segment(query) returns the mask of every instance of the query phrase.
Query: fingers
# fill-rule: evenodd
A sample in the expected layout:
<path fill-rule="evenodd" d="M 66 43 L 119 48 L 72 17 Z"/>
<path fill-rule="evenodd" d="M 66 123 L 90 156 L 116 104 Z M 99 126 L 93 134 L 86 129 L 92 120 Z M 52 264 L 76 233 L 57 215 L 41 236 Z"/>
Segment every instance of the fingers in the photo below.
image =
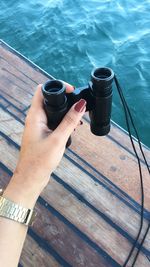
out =
<path fill-rule="evenodd" d="M 47 125 L 47 119 L 46 114 L 43 107 L 43 102 L 44 100 L 41 88 L 42 85 L 40 83 L 37 87 L 36 91 L 32 99 L 31 107 L 30 108 L 28 111 L 26 118 L 26 126 L 27 124 L 30 125 L 31 123 L 31 125 L 35 124 L 34 125 L 40 122 L 45 123 L 43 124 Z"/>
<path fill-rule="evenodd" d="M 37 87 L 37 89 L 33 97 L 31 107 L 33 107 L 38 110 L 41 108 L 43 108 L 43 96 L 41 88 L 42 84 L 39 84 Z"/>
<path fill-rule="evenodd" d="M 65 83 L 66 89 L 66 93 L 70 93 L 74 91 L 74 86 L 71 85 L 66 82 L 63 81 L 64 85 Z"/>
<path fill-rule="evenodd" d="M 77 126 L 85 112 L 86 108 L 86 101 L 83 99 L 81 99 L 81 100 L 74 104 L 69 111 L 65 116 L 62 121 L 56 129 L 54 130 L 53 135 L 55 135 L 55 137 L 58 137 L 62 142 L 66 142 L 71 134 Z"/>

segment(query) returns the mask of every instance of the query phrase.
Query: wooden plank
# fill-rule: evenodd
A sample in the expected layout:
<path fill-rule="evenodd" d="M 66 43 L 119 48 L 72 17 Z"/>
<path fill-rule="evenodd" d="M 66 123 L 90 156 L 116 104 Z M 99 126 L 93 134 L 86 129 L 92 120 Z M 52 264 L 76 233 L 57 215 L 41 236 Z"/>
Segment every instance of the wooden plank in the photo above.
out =
<path fill-rule="evenodd" d="M 2 80 L 1 78 L 0 90 L 0 94 L 5 97 L 19 108 L 23 110 L 29 103 L 35 90 L 37 84 L 44 82 L 48 79 L 36 69 L 35 69 L 27 64 L 19 57 L 14 53 L 8 49 L 6 51 L 6 47 L 1 41 L 0 46 L 0 76 L 4 78 Z M 15 97 L 17 101 L 14 100 Z M 14 98 L 11 97 L 13 96 Z"/>
<path fill-rule="evenodd" d="M 83 171 L 75 167 L 73 163 L 72 164 L 68 158 L 68 160 L 64 158 L 55 173 L 61 178 L 61 182 L 63 181 L 77 192 L 79 198 L 81 195 L 81 200 L 92 208 L 96 212 L 102 216 L 105 214 L 108 221 L 115 227 L 115 224 L 120 227 L 131 236 L 136 236 L 137 231 L 138 229 L 137 222 L 139 222 L 140 218 L 139 214 L 137 213 L 125 203 L 118 199 L 116 195 L 109 191 L 109 190 L 99 183 L 95 184 L 95 181 L 90 178 L 92 177 L 88 175 Z M 149 243 L 150 241 L 148 238 L 146 243 Z M 132 216 L 132 221 L 129 220 Z M 59 181 L 60 179 L 55 178 Z"/>
<path fill-rule="evenodd" d="M 0 41 L 0 56 L 1 60 L 3 60 L 9 63 L 9 66 L 14 66 L 16 70 L 16 72 L 21 72 L 25 77 L 26 75 L 27 80 L 31 80 L 30 81 L 38 84 L 45 81 L 46 74 L 42 73 L 39 68 L 40 67 L 37 67 L 28 61 L 16 52 L 1 40 Z M 50 78 L 50 75 L 49 76 Z M 35 88 L 35 85 L 34 86 Z"/>
<path fill-rule="evenodd" d="M 131 151 L 133 150 L 131 144 L 130 140 L 128 136 L 128 133 L 124 130 L 123 129 L 118 127 L 116 123 L 112 122 L 112 127 L 113 125 L 111 132 L 111 136 L 117 143 L 118 141 L 118 144 L 125 146 L 127 150 L 131 150 Z M 147 156 L 149 161 L 150 159 L 150 148 L 146 146 L 143 143 L 142 148 L 143 150 L 146 155 L 146 158 Z M 136 141 L 135 143 L 135 147 L 137 145 Z M 138 128 L 138 125 L 137 126 Z M 138 149 L 138 146 L 137 147 Z"/>
<path fill-rule="evenodd" d="M 111 122 L 111 129 L 109 133 L 109 134 L 104 137 L 109 139 L 117 145 L 115 146 L 118 146 L 122 148 L 134 156 L 135 156 L 128 133 L 123 129 L 121 127 L 117 126 L 117 124 L 112 121 Z M 149 164 L 150 161 L 150 148 L 141 143 L 142 147 L 142 148 Z M 135 140 L 134 144 L 137 151 L 141 160 L 141 162 L 144 162 L 143 157 L 140 150 L 139 145 L 135 137 L 133 135 L 133 140 Z M 86 122 L 90 123 L 89 117 L 87 112 L 84 117 Z"/>
<path fill-rule="evenodd" d="M 111 266 L 103 257 L 96 252 L 94 248 L 92 248 L 78 235 L 71 229 L 62 221 L 58 218 L 42 205 L 38 203 L 36 209 L 38 213 L 38 216 L 33 227 L 35 233 L 38 234 L 38 239 L 44 243 L 44 246 L 48 247 L 47 250 L 50 250 L 48 245 L 53 246 L 53 249 L 55 249 L 55 253 L 59 251 L 64 260 L 67 260 L 73 266 L 81 266 L 94 267 L 92 266 L 98 267 L 100 262 L 102 267 L 107 266 Z M 0 186 L 8 185 L 7 184 L 10 178 L 10 169 L 8 175 L 8 170 L 3 169 L 1 165 L 0 172 L 1 177 L 0 182 Z M 29 259 L 26 259 L 28 254 L 30 253 L 30 259 L 31 257 L 31 253 L 34 254 L 32 246 L 34 247 L 34 244 L 30 244 L 30 252 L 29 247 L 25 244 L 21 260 L 21 263 L 28 263 Z M 3 158 L 3 163 L 7 164 L 7 167 L 11 167 L 11 165 L 8 166 L 6 159 L 7 159 L 7 152 Z M 15 166 L 16 157 L 14 157 L 13 161 Z M 9 147 L 8 153 L 10 153 L 10 149 L 13 147 Z M 5 143 L 5 149 L 7 146 Z M 61 266 L 66 266 L 65 264 Z M 66 253 L 67 250 L 67 255 Z"/>
<path fill-rule="evenodd" d="M 71 222 L 74 224 L 94 242 L 102 248 L 104 245 L 109 247 L 104 247 L 106 252 L 109 248 L 109 255 L 113 255 L 110 253 L 116 253 L 120 257 L 119 261 L 123 261 L 123 254 L 125 258 L 124 252 L 129 250 L 127 241 L 125 239 L 118 235 L 111 229 L 109 225 L 107 225 L 99 218 L 95 214 L 85 207 L 70 194 L 68 194 L 67 190 L 64 190 L 61 185 L 52 180 L 42 195 L 48 204 L 49 203 L 57 210 L 63 215 Z M 51 237 L 46 226 L 46 229 L 41 226 L 41 222 L 44 221 L 49 227 L 52 217 L 47 224 L 48 217 L 40 207 L 38 210 L 39 217 L 38 215 L 34 228 L 36 229 L 36 234 L 42 231 L 41 235 L 42 239 L 45 235 L 47 239 L 51 241 Z M 8 167 L 13 168 L 9 161 L 7 161 L 7 153 L 3 155 L 3 163 L 7 164 Z M 144 266 L 148 266 L 146 258 L 141 256 L 142 259 L 140 260 Z M 73 243 L 73 240 L 71 240 L 71 235 L 69 235 L 70 239 L 72 242 L 68 244 L 69 248 L 67 246 L 65 242 L 65 251 L 69 249 Z M 55 244 L 57 245 L 59 244 L 58 239 L 55 239 Z M 16 156 L 13 160 L 15 166 Z M 8 151 L 10 154 L 10 148 L 13 149 L 10 146 Z M 60 198 L 55 198 L 57 194 Z M 5 149 L 8 146 L 5 144 Z M 99 241 L 99 236 L 102 238 Z M 112 252 L 110 250 L 112 245 Z M 94 266 L 99 266 L 98 264 Z M 43 231 L 44 228 L 45 234 Z M 53 224 L 56 225 L 56 223 Z M 66 231 L 63 232 L 66 233 Z M 111 233 L 114 232 L 114 234 Z"/>
<path fill-rule="evenodd" d="M 140 197 L 139 176 L 137 168 L 137 163 L 132 151 L 127 135 L 113 123 L 110 134 L 106 137 L 96 137 L 90 133 L 89 124 L 86 122 L 87 116 L 85 116 L 84 125 L 76 130 L 73 136 L 73 142 L 70 148 L 66 152 L 64 158 L 52 177 L 49 184 L 40 197 L 36 206 L 39 214 L 33 228 L 29 230 L 27 241 L 22 254 L 21 263 L 25 266 L 51 266 L 73 266 L 102 267 L 105 266 L 121 266 L 127 256 L 135 236 L 138 230 L 140 209 Z M 35 90 L 36 84 L 45 82 L 50 77 L 36 66 L 29 62 L 6 45 L 0 42 L 0 75 L 1 79 L 0 90 L 0 153 L 2 156 L 2 163 L 0 163 L 0 186 L 6 186 L 15 167 L 17 161 L 26 112 L 31 102 L 31 98 Z M 149 177 L 145 166 L 142 161 L 142 166 L 144 178 L 145 198 L 144 224 L 143 235 L 149 215 L 150 203 L 149 189 L 150 185 Z M 149 232 L 136 266 L 149 266 L 150 248 L 150 234 Z M 148 148 L 142 147 L 149 161 L 150 159 L 150 152 Z"/>
<path fill-rule="evenodd" d="M 1 125 L 0 130 L 4 132 L 6 134 L 11 137 L 13 141 L 14 141 L 19 145 L 20 145 L 21 139 L 21 133 L 23 130 L 23 125 L 19 122 L 15 121 L 15 119 L 4 111 L 0 109 L 0 114 L 2 115 L 3 119 L 3 121 L 0 117 L 1 121 Z M 61 170 L 59 173 L 61 176 L 62 174 L 64 178 L 62 179 L 66 179 L 66 177 L 70 178 L 71 182 L 72 181 L 72 177 L 71 173 L 72 173 L 69 167 L 73 168 L 72 164 L 69 160 L 66 165 L 61 168 Z M 79 169 L 77 173 L 77 170 L 76 170 L 74 175 L 79 175 L 79 178 L 83 176 L 84 175 Z M 72 159 L 76 161 L 78 161 L 80 160 L 70 153 L 66 151 L 67 155 L 70 154 Z M 91 173 L 91 169 L 88 169 L 86 165 L 83 167 Z M 79 191 L 81 187 L 82 188 L 81 184 L 77 185 L 79 189 L 78 189 Z M 94 177 L 96 177 L 95 173 L 93 172 Z M 59 166 L 56 171 L 56 174 L 58 169 L 59 171 Z M 97 176 L 97 180 L 99 177 L 100 176 Z M 16 129 L 14 132 L 14 128 Z M 14 135 L 15 137 L 15 138 L 13 137 Z M 76 168 L 75 165 L 74 168 Z M 92 187 L 94 185 L 93 183 Z M 95 185 L 98 186 L 98 184 Z M 9 128 L 8 126 L 9 123 Z M 15 127 L 13 126 L 16 125 Z M 67 174 L 66 172 L 67 169 Z M 84 179 L 83 182 L 84 184 Z M 19 140 L 18 138 L 19 136 Z M 64 167 L 64 171 L 63 169 Z M 80 171 L 80 174 L 79 172 Z M 79 181 L 78 182 L 79 184 Z M 94 184 L 94 181 L 93 182 Z M 94 190 L 94 187 L 93 188 Z"/>
<path fill-rule="evenodd" d="M 90 132 L 88 123 L 84 121 L 84 127 L 80 127 L 80 129 L 77 129 L 73 139 L 72 146 L 71 145 L 72 150 L 82 158 L 88 162 L 97 170 L 120 188 L 125 192 L 131 196 L 138 202 L 140 203 L 140 186 L 139 173 L 137 163 L 135 157 L 127 151 L 121 147 L 117 145 L 108 138 L 104 137 L 100 137 L 94 136 Z M 150 181 L 146 165 L 142 164 L 143 175 L 144 179 L 145 204 L 146 209 L 150 209 L 150 193 L 149 195 Z M 86 139 L 89 142 L 85 142 Z M 85 149 L 81 149 L 82 146 Z M 80 134 L 80 138 L 78 137 Z"/>
<path fill-rule="evenodd" d="M 0 96 L 0 105 L 1 105 L 5 108 L 9 106 L 9 103 L 4 99 Z"/>
<path fill-rule="evenodd" d="M 52 180 L 50 186 L 47 190 L 47 196 L 44 191 L 43 197 L 46 201 L 55 207 L 55 209 L 62 213 L 62 207 L 66 213 L 62 214 L 70 220 L 68 221 L 74 222 L 77 227 L 82 227 L 80 230 L 85 233 L 94 241 L 98 242 L 99 236 L 101 236 L 101 243 L 98 245 L 101 247 L 113 257 L 114 247 L 121 259 L 116 260 L 121 263 L 120 260 L 123 259 L 121 252 L 122 251 L 129 251 L 128 243 L 122 236 L 118 234 L 116 238 L 116 229 L 111 229 L 111 226 L 102 219 L 101 219 L 87 208 L 82 208 L 79 200 L 78 205 L 75 197 L 70 196 L 66 190 L 56 182 Z M 117 223 L 119 224 L 121 219 L 122 226 L 127 223 L 132 215 L 133 225 L 129 224 L 124 226 L 129 232 L 135 235 L 137 231 L 137 224 L 138 216 L 131 211 L 124 205 L 120 211 L 118 208 L 123 203 L 118 203 L 111 194 L 108 198 L 108 192 L 104 193 L 104 189 L 99 187 L 95 187 L 87 176 L 79 170 L 76 170 L 74 165 L 69 163 L 64 159 L 62 163 L 56 172 L 57 175 L 61 174 L 61 179 L 62 179 L 73 187 L 77 187 L 77 192 L 81 191 L 81 195 L 84 196 L 86 191 L 86 199 L 90 201 L 95 207 L 104 212 L 107 208 L 107 214 L 112 217 L 113 221 L 116 218 Z M 16 164 L 16 156 L 10 160 L 13 164 L 13 168 L 8 159 L 7 154 L 14 155 L 14 148 L 11 147 L 2 140 L 1 143 L 2 148 L 2 142 L 6 152 L 5 153 L 3 149 L 3 163 L 8 166 L 12 171 Z M 111 211 L 114 205 L 117 209 L 119 216 Z M 110 252 L 110 244 L 108 248 L 106 247 L 108 245 L 107 238 L 108 238 L 113 247 Z M 61 196 L 61 203 L 56 199 L 56 195 Z M 85 218 L 88 219 L 89 225 L 87 230 L 87 221 L 83 222 Z M 69 176 L 72 172 L 77 175 L 77 177 Z M 91 190 L 93 190 L 93 195 L 94 197 L 91 202 Z M 94 230 L 94 234 L 90 234 L 91 230 L 91 226 Z M 127 210 L 126 211 L 126 215 L 126 219 L 123 215 L 123 211 Z M 127 246 L 124 247 L 119 245 L 122 243 Z M 76 212 L 74 216 L 71 213 L 71 211 Z M 149 240 L 148 239 L 145 247 L 148 246 Z M 102 200 L 99 199 L 99 203 L 97 203 L 100 195 Z M 78 178 L 78 183 L 76 184 L 75 182 Z M 67 170 L 66 166 L 69 166 L 69 169 Z M 14 126 L 17 121 L 14 121 Z M 81 190 L 81 185 L 84 189 Z M 109 201 L 106 202 L 107 197 L 108 199 Z M 6 117 L 8 120 L 8 114 Z M 64 172 L 65 169 L 68 172 Z M 101 209 L 103 204 L 103 210 Z M 98 196 L 95 198 L 96 194 Z M 105 200 L 105 205 L 103 202 Z M 107 250 L 109 247 L 109 252 Z M 116 209 L 113 210 L 116 212 Z M 102 235 L 105 233 L 105 236 Z M 112 241 L 115 240 L 115 243 Z M 111 207 L 111 203 L 113 204 Z M 91 214 L 89 218 L 89 214 Z M 41 219 L 41 215 L 39 218 Z M 40 223 L 38 220 L 38 224 Z M 117 251 L 120 249 L 121 251 Z M 111 238 L 110 236 L 111 231 Z M 77 221 L 74 220 L 77 219 Z"/>
<path fill-rule="evenodd" d="M 23 266 L 38 267 L 58 267 L 62 266 L 51 256 L 42 249 L 41 248 L 32 238 L 28 235 L 25 242 L 24 247 L 23 253 L 22 253 L 21 257 L 21 261 L 20 261 Z"/>

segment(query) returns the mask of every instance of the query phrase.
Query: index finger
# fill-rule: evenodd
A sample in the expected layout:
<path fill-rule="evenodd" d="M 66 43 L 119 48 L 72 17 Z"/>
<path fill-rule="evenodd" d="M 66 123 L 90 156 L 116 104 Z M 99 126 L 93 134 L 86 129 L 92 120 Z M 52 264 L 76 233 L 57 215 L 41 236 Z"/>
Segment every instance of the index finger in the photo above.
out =
<path fill-rule="evenodd" d="M 70 93 L 74 91 L 74 86 L 73 86 L 68 83 L 63 81 L 64 85 L 65 83 L 66 89 L 66 93 Z"/>
<path fill-rule="evenodd" d="M 38 110 L 38 109 L 43 108 L 43 98 L 44 100 L 41 88 L 42 84 L 39 84 L 37 87 L 36 91 L 32 99 L 32 103 L 31 106 Z"/>

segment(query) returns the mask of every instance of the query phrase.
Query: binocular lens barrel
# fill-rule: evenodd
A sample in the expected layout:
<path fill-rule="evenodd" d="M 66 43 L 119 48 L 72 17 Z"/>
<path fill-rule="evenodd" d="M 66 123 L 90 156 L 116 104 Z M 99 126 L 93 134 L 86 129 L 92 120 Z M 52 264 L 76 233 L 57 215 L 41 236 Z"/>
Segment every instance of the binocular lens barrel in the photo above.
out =
<path fill-rule="evenodd" d="M 109 68 L 98 68 L 94 70 L 92 74 L 93 74 L 94 77 L 98 79 L 103 80 L 103 79 L 108 81 L 109 79 L 110 81 L 111 77 L 113 74 L 112 70 Z"/>
<path fill-rule="evenodd" d="M 91 74 L 91 87 L 92 93 L 94 97 L 94 106 L 93 110 L 89 113 L 91 121 L 90 124 L 91 130 L 93 134 L 100 136 L 107 135 L 110 130 L 111 106 L 112 108 L 112 84 L 114 76 L 114 72 L 109 68 L 108 68 L 102 67 L 104 68 L 98 68 L 93 70 Z"/>
<path fill-rule="evenodd" d="M 48 127 L 52 130 L 56 129 L 56 128 L 62 120 L 65 115 L 67 112 L 67 99 L 65 94 L 66 90 L 66 88 L 63 82 L 59 80 L 51 80 L 42 85 L 42 90 L 44 98 L 44 102 L 45 110 L 47 115 L 48 123 Z M 66 144 L 66 147 L 70 146 L 71 142 L 71 137 L 70 135 Z"/>
<path fill-rule="evenodd" d="M 66 102 L 65 91 L 65 85 L 59 80 L 51 80 L 42 85 L 42 90 L 46 103 L 50 106 L 55 107 L 59 107 L 64 104 L 65 100 Z"/>
<path fill-rule="evenodd" d="M 91 72 L 91 77 L 93 93 L 96 96 L 106 96 L 110 94 L 111 94 L 112 87 L 111 87 L 114 76 L 114 72 L 109 68 L 104 68 L 104 67 L 102 68 L 98 68 L 94 69 L 92 73 Z"/>

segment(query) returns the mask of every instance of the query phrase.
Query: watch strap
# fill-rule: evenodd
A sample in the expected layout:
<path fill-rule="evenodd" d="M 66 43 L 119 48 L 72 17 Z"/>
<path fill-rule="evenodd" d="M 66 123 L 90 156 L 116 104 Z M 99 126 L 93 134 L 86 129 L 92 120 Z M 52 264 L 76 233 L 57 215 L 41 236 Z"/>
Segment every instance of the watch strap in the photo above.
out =
<path fill-rule="evenodd" d="M 2 196 L 0 196 L 0 217 L 4 217 L 15 221 L 23 224 L 27 226 L 33 224 L 33 220 L 35 216 L 35 213 L 33 209 L 29 209 L 25 208 L 14 202 Z"/>

